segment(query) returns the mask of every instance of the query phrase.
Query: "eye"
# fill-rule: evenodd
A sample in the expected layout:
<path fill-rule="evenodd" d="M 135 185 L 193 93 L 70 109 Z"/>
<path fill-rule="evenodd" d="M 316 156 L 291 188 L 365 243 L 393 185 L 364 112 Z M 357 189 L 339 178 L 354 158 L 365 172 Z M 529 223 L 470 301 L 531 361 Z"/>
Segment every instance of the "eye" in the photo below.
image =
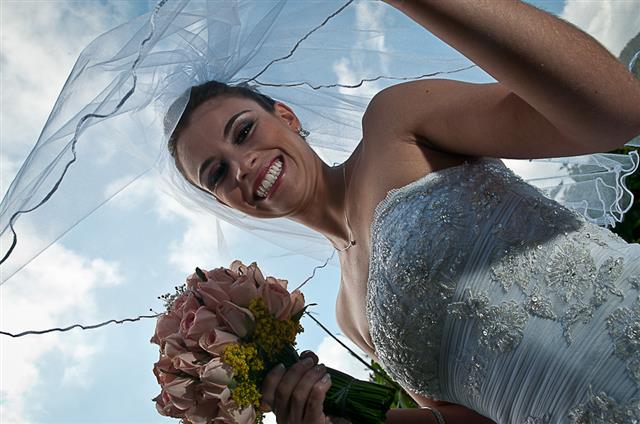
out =
<path fill-rule="evenodd" d="M 210 174 L 208 180 L 208 185 L 211 191 L 215 190 L 217 185 L 220 181 L 225 175 L 227 170 L 227 163 L 221 162 L 219 166 L 212 172 Z"/>
<path fill-rule="evenodd" d="M 253 127 L 253 122 L 248 122 L 244 124 L 243 123 L 234 141 L 234 144 L 240 144 L 245 141 Z"/>

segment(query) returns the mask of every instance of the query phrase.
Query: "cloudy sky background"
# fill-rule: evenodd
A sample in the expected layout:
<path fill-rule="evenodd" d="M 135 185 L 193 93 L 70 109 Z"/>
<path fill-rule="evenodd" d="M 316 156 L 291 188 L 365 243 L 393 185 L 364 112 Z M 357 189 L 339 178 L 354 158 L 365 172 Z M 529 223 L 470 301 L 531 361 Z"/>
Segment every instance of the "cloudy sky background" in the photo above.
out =
<path fill-rule="evenodd" d="M 257 258 L 265 273 L 289 279 L 292 288 L 308 276 L 317 261 L 292 255 L 232 227 L 223 227 L 228 250 L 219 252 L 215 224 L 210 218 L 193 213 L 162 193 L 153 178 L 143 178 L 71 231 L 0 288 L 0 329 L 11 332 L 66 326 L 77 322 L 90 324 L 113 318 L 132 317 L 162 308 L 156 296 L 168 291 L 196 265 L 224 265 L 237 257 L 247 262 Z M 159 392 L 150 368 L 157 358 L 157 348 L 147 342 L 155 327 L 152 319 L 131 324 L 113 325 L 92 331 L 75 331 L 14 339 L 0 337 L 0 420 L 4 423 L 36 423 L 105 422 L 118 423 L 171 422 L 157 415 L 150 399 Z M 147 1 L 23 1 L 0 0 L 0 193 L 4 193 L 34 143 L 80 51 L 95 37 L 116 25 L 149 10 Z M 640 27 L 640 0 L 590 1 L 537 1 L 533 2 L 586 30 L 616 55 Z M 325 363 L 365 379 L 367 373 L 309 320 L 305 321 L 306 332 L 299 338 L 299 348 L 316 350 Z M 339 278 L 337 267 L 324 268 L 304 289 L 308 301 L 319 303 L 317 310 L 322 321 L 338 334 L 333 309 Z M 347 59 L 333 66 L 339 80 L 348 82 L 353 72 Z M 381 19 L 361 6 L 357 19 Z"/>

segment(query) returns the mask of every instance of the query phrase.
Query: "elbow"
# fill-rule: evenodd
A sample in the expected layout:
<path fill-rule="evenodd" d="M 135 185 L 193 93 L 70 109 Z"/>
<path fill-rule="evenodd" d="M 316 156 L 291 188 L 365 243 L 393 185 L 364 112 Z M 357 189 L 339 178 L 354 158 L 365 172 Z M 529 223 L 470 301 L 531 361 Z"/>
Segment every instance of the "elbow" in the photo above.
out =
<path fill-rule="evenodd" d="M 633 140 L 636 140 L 636 144 L 640 145 L 640 120 L 636 125 L 624 126 L 620 125 L 608 132 L 608 139 L 607 141 L 609 145 L 609 150 L 613 150 L 623 148 L 625 145 Z"/>
<path fill-rule="evenodd" d="M 632 141 L 636 141 L 632 144 L 640 146 L 640 122 L 639 120 L 638 124 L 630 128 L 626 133 L 621 141 L 622 141 L 621 146 L 620 144 L 618 148 L 624 147 L 625 145 L 626 144 Z"/>
<path fill-rule="evenodd" d="M 597 129 L 593 129 L 588 133 L 584 133 L 580 136 L 581 140 L 579 144 L 588 145 L 590 150 L 594 152 L 607 152 L 622 148 L 632 140 L 636 140 L 636 144 L 640 145 L 640 121 L 634 125 L 624 124 L 618 122 L 613 125 L 604 125 Z"/>

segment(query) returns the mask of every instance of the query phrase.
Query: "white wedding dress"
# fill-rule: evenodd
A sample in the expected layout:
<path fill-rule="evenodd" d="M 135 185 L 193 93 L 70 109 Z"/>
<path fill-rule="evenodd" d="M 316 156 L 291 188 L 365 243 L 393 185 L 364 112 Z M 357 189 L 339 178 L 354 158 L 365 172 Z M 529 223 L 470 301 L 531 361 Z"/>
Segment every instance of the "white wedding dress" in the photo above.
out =
<path fill-rule="evenodd" d="M 474 162 L 432 173 L 411 184 L 390 192 L 377 208 L 372 226 L 372 248 L 367 298 L 367 313 L 373 345 L 383 366 L 396 381 L 422 395 L 463 405 L 502 424 L 539 423 L 639 423 L 640 415 L 640 244 L 629 244 L 607 230 L 586 222 L 582 217 L 546 197 L 508 170 L 498 159 L 480 159 Z"/>

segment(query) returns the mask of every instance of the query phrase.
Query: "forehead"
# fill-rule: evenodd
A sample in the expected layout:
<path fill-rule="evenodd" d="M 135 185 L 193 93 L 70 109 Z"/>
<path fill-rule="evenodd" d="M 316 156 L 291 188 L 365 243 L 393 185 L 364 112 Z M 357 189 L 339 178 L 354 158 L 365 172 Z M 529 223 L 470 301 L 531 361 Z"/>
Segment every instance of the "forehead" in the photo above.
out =
<path fill-rule="evenodd" d="M 258 111 L 260 106 L 251 99 L 223 96 L 208 100 L 199 106 L 193 111 L 187 124 L 181 132 L 177 142 L 177 155 L 190 179 L 197 182 L 197 169 L 202 161 L 216 154 L 223 139 L 225 126 L 232 116 L 244 110 Z"/>
<path fill-rule="evenodd" d="M 253 100 L 244 98 L 232 97 L 218 97 L 206 101 L 195 109 L 191 114 L 190 118 L 187 125 L 183 130 L 180 139 L 192 139 L 217 137 L 222 138 L 224 127 L 232 116 L 243 110 L 254 110 L 260 107 Z"/>

